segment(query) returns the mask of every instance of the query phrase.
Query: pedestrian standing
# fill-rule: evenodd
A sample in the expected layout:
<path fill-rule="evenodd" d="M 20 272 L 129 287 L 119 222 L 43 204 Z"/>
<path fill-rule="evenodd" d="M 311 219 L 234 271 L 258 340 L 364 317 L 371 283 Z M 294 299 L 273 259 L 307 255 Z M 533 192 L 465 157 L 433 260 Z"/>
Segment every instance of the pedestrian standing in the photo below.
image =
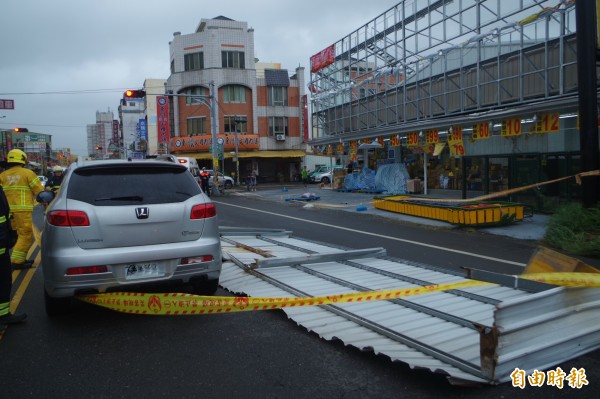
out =
<path fill-rule="evenodd" d="M 12 217 L 12 227 L 18 232 L 18 239 L 12 251 L 10 258 L 13 269 L 22 269 L 32 267 L 33 261 L 25 259 L 29 250 L 33 242 L 33 236 L 32 215 L 36 196 L 45 189 L 39 179 L 36 173 L 31 170 L 24 167 L 28 161 L 26 153 L 19 149 L 12 149 L 7 155 L 8 169 L 0 174 L 0 185 L 3 189 L 7 199 Z"/>
<path fill-rule="evenodd" d="M 210 190 L 209 185 L 210 173 L 205 169 L 207 168 L 203 167 L 200 173 L 201 187 L 205 194 L 207 194 L 210 198 Z"/>
<path fill-rule="evenodd" d="M 301 171 L 301 177 L 304 187 L 306 188 L 309 182 L 309 176 L 308 171 L 306 166 L 305 165 Z"/>
<path fill-rule="evenodd" d="M 12 276 L 11 263 L 9 251 L 16 243 L 16 233 L 12 228 L 10 218 L 10 208 L 4 192 L 0 186 L 0 332 L 5 330 L 7 325 L 23 322 L 26 318 L 26 314 L 11 314 L 10 309 L 10 299 L 12 288 Z"/>
<path fill-rule="evenodd" d="M 256 169 L 257 168 L 253 168 L 251 172 L 250 179 L 251 177 L 250 187 L 251 185 L 251 191 L 256 191 L 256 188 L 258 173 Z"/>
<path fill-rule="evenodd" d="M 347 170 L 347 174 L 352 174 L 353 172 L 353 163 L 354 162 L 350 161 L 347 166 L 346 168 Z"/>

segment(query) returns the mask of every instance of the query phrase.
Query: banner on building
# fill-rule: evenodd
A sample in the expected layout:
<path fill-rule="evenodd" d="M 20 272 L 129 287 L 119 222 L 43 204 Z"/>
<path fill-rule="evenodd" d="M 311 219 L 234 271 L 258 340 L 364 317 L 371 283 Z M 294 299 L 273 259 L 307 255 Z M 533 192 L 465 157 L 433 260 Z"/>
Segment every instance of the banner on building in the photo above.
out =
<path fill-rule="evenodd" d="M 158 141 L 160 143 L 167 143 L 170 141 L 169 118 L 169 105 L 167 96 L 157 96 L 157 119 Z"/>
<path fill-rule="evenodd" d="M 139 119 L 139 120 L 138 124 L 139 128 L 140 139 L 145 140 L 147 140 L 147 125 L 146 120 L 144 117 L 143 119 Z"/>
<path fill-rule="evenodd" d="M 335 53 L 335 48 L 333 44 L 320 52 L 312 56 L 310 60 L 311 62 L 311 73 L 314 73 L 334 63 Z"/>
<path fill-rule="evenodd" d="M 170 147 L 172 151 L 212 151 L 212 135 L 203 135 L 199 136 L 193 136 L 173 137 L 170 141 Z M 220 134 L 216 137 L 224 140 L 222 145 L 224 149 L 230 151 L 236 149 L 235 141 L 237 136 L 238 144 L 238 150 L 252 150 L 259 149 L 260 145 L 259 135 L 249 134 L 230 135 L 228 134 Z"/>
<path fill-rule="evenodd" d="M 119 121 L 117 120 L 113 120 L 112 123 L 112 142 L 116 144 L 119 143 Z"/>

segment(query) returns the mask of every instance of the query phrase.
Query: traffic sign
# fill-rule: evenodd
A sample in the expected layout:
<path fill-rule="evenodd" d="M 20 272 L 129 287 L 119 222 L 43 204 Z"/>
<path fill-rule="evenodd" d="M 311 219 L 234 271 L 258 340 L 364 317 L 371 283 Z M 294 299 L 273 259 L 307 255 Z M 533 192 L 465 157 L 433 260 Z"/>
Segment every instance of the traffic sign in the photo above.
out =
<path fill-rule="evenodd" d="M 10 99 L 0 99 L 0 109 L 8 109 L 13 110 L 14 108 L 14 100 Z"/>

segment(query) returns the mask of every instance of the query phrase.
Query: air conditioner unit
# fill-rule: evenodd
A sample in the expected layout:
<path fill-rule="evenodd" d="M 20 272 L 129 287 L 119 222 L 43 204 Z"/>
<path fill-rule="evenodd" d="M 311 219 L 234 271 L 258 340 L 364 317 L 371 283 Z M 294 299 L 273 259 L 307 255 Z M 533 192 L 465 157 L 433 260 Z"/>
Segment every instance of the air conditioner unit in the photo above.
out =
<path fill-rule="evenodd" d="M 277 141 L 285 141 L 285 134 L 276 134 L 275 137 Z"/>

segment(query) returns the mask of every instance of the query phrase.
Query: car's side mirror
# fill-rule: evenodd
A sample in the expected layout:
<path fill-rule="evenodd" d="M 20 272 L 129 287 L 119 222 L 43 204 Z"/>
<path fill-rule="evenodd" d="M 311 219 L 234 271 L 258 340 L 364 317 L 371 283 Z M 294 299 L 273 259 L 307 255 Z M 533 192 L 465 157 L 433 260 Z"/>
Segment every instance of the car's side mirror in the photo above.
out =
<path fill-rule="evenodd" d="M 55 193 L 51 191 L 42 191 L 37 195 L 36 200 L 41 203 L 45 203 L 47 204 L 51 202 L 54 198 L 55 197 Z"/>

